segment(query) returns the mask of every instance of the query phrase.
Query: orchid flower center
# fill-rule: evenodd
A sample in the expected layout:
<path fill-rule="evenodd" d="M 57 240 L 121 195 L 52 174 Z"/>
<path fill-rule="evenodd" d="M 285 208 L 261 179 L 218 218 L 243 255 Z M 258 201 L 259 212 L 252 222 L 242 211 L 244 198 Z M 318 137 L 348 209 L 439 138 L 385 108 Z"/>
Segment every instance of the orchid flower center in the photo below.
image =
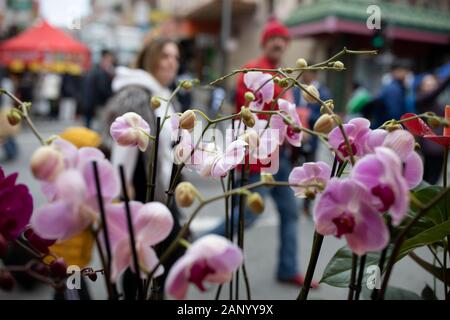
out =
<path fill-rule="evenodd" d="M 344 212 L 342 214 L 332 220 L 332 221 L 336 226 L 337 230 L 336 235 L 336 237 L 340 238 L 341 236 L 345 234 L 352 233 L 355 225 L 355 221 L 354 216 L 348 213 Z"/>
<path fill-rule="evenodd" d="M 202 292 L 206 291 L 205 287 L 203 285 L 203 281 L 207 276 L 207 275 L 211 274 L 215 272 L 212 268 L 210 268 L 206 262 L 207 261 L 201 261 L 196 263 L 192 266 L 190 274 L 189 281 L 195 284 Z"/>
<path fill-rule="evenodd" d="M 344 158 L 348 157 L 350 153 L 347 151 L 349 151 L 345 142 L 344 140 L 338 147 L 338 151 L 341 153 Z M 351 149 L 352 155 L 354 155 L 357 153 L 357 149 L 355 145 L 352 140 L 349 140 L 350 145 Z"/>
<path fill-rule="evenodd" d="M 287 132 L 286 133 L 288 137 L 293 138 L 297 137 L 298 135 L 298 133 L 293 129 L 291 125 L 290 124 L 287 128 Z"/>
<path fill-rule="evenodd" d="M 381 209 L 379 210 L 383 212 L 388 210 L 395 200 L 395 195 L 391 187 L 387 185 L 383 184 L 381 184 L 376 186 L 371 189 L 371 193 L 375 196 L 377 196 L 381 201 L 383 205 Z"/>
<path fill-rule="evenodd" d="M 259 90 L 254 93 L 255 99 L 254 101 L 258 104 L 262 103 L 263 101 L 263 96 L 261 92 L 261 90 Z"/>

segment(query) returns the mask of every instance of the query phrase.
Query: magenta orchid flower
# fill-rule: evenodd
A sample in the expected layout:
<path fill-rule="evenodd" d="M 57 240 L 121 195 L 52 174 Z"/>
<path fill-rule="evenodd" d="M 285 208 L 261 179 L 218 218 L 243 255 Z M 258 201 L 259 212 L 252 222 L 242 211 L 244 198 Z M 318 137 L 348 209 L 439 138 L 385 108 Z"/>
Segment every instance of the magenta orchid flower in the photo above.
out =
<path fill-rule="evenodd" d="M 389 211 L 392 217 L 392 221 L 394 225 L 398 225 L 407 213 L 409 199 L 408 184 L 402 173 L 402 163 L 400 159 L 394 151 L 385 147 L 377 147 L 374 154 L 368 154 L 356 163 L 351 173 L 351 178 L 363 185 L 372 195 L 376 202 L 374 204 L 377 208 L 379 212 L 384 212 Z"/>
<path fill-rule="evenodd" d="M 295 130 L 293 126 L 286 124 L 284 120 L 281 116 L 277 115 L 273 115 L 270 120 L 270 127 L 275 130 L 278 130 L 279 134 L 279 143 L 283 144 L 285 137 L 292 146 L 300 147 L 303 135 L 302 131 Z M 297 127 L 302 128 L 302 125 L 298 114 L 296 110 L 296 106 L 288 101 L 283 99 L 278 99 L 278 106 L 280 111 L 281 111 L 293 121 Z"/>
<path fill-rule="evenodd" d="M 312 192 L 316 194 L 322 191 L 325 187 L 330 178 L 331 173 L 331 169 L 328 164 L 322 161 L 316 162 L 305 162 L 302 166 L 294 168 L 291 172 L 288 180 L 290 184 L 315 184 L 322 185 L 322 187 L 313 186 L 309 187 L 301 187 L 291 186 L 295 193 L 295 196 L 302 198 L 306 197 L 306 192 Z"/>
<path fill-rule="evenodd" d="M 137 146 L 142 151 L 146 150 L 149 142 L 150 128 L 148 124 L 141 116 L 133 112 L 129 112 L 115 119 L 110 128 L 110 133 L 113 138 L 119 145 L 124 146 Z"/>
<path fill-rule="evenodd" d="M 192 244 L 186 252 L 172 267 L 168 275 L 165 286 L 165 291 L 168 296 L 175 299 L 184 299 L 190 283 L 195 284 L 199 290 L 205 291 L 204 282 L 222 284 L 231 280 L 232 274 L 243 262 L 243 255 L 241 249 L 227 239 L 223 237 L 215 235 L 208 235 L 201 238 Z"/>
<path fill-rule="evenodd" d="M 15 240 L 25 228 L 29 221 L 33 210 L 33 199 L 29 191 L 28 187 L 23 184 L 15 184 L 19 173 L 14 173 L 6 177 L 3 170 L 0 166 L 0 236 L 3 236 L 7 240 Z"/>
<path fill-rule="evenodd" d="M 157 202 L 152 202 L 144 204 L 136 201 L 130 201 L 130 207 L 135 236 L 135 244 L 141 270 L 141 277 L 145 278 L 148 273 L 160 262 L 156 254 L 152 247 L 167 238 L 173 227 L 173 218 L 171 213 L 167 207 L 161 203 Z M 116 203 L 114 204 L 109 204 L 106 208 L 107 221 L 111 247 L 113 251 L 112 275 L 112 280 L 116 281 L 119 275 L 129 266 L 134 273 L 135 269 L 132 260 L 131 247 L 124 205 L 123 203 Z M 161 265 L 155 272 L 155 276 L 159 276 L 163 273 L 164 269 Z"/>
<path fill-rule="evenodd" d="M 270 74 L 257 71 L 253 72 L 247 72 L 244 76 L 243 80 L 245 85 L 255 96 L 255 100 L 249 103 L 249 108 L 257 110 L 262 110 L 265 104 L 269 102 L 273 99 L 274 91 L 274 83 Z"/>
<path fill-rule="evenodd" d="M 373 207 L 370 201 L 366 201 L 372 197 L 365 188 L 354 180 L 346 178 L 344 179 L 332 178 L 328 183 L 326 189 L 315 204 L 314 213 L 315 228 L 318 233 L 324 235 L 333 235 L 339 238 L 344 235 L 350 248 L 356 254 L 360 256 L 371 251 L 379 251 L 387 246 L 389 238 L 389 232 L 382 216 L 377 209 Z"/>
<path fill-rule="evenodd" d="M 412 134 L 405 130 L 396 130 L 392 132 L 388 132 L 385 130 L 377 129 L 370 132 L 367 137 L 365 150 L 369 153 L 373 153 L 376 147 L 382 146 L 391 149 L 398 155 L 402 162 L 403 170 L 402 169 L 403 175 L 407 182 L 410 189 L 414 188 L 422 182 L 424 168 L 422 160 L 418 153 L 415 150 L 415 140 Z"/>
<path fill-rule="evenodd" d="M 32 228 L 41 238 L 63 240 L 82 232 L 88 226 L 97 219 L 98 205 L 97 194 L 92 162 L 96 160 L 102 189 L 102 197 L 106 203 L 117 197 L 119 193 L 119 181 L 116 173 L 111 163 L 107 160 L 102 152 L 96 148 L 86 147 L 78 149 L 68 142 L 62 139 L 58 139 L 53 142 L 62 153 L 66 166 L 53 182 L 43 182 L 42 189 L 50 202 L 35 211 L 31 219 Z"/>
<path fill-rule="evenodd" d="M 353 155 L 359 157 L 364 155 L 364 150 L 365 142 L 367 135 L 370 131 L 370 121 L 364 118 L 354 118 L 347 123 L 343 125 L 344 130 L 348 138 L 350 144 L 351 150 Z M 338 151 L 339 159 L 343 160 L 342 158 L 346 159 L 350 156 L 346 145 L 345 140 L 339 127 L 335 127 L 329 134 L 328 137 L 328 141 L 332 147 Z"/>

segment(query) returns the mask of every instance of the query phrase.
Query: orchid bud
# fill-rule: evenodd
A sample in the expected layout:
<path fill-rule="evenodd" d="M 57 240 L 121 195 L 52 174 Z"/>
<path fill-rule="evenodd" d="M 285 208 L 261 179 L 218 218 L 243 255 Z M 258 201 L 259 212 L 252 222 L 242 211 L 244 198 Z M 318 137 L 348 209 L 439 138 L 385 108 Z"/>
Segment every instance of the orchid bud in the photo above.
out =
<path fill-rule="evenodd" d="M 440 121 L 439 117 L 434 116 L 427 119 L 427 121 L 428 125 L 432 128 L 434 129 L 438 128 L 441 124 L 441 119 Z"/>
<path fill-rule="evenodd" d="M 34 177 L 39 180 L 47 181 L 51 181 L 55 179 L 59 173 L 63 170 L 64 166 L 63 158 L 61 153 L 53 147 L 49 146 L 42 146 L 37 149 L 33 154 L 30 161 L 30 166 Z"/>
<path fill-rule="evenodd" d="M 193 81 L 188 80 L 184 80 L 183 82 L 182 80 L 181 87 L 185 90 L 191 90 L 193 85 L 192 82 Z"/>
<path fill-rule="evenodd" d="M 248 207 L 252 210 L 253 213 L 258 214 L 263 212 L 265 207 L 263 198 L 262 198 L 260 194 L 256 192 L 254 192 L 247 197 L 247 203 Z"/>
<path fill-rule="evenodd" d="M 336 61 L 333 63 L 333 67 L 339 70 L 343 70 L 344 68 L 344 64 L 340 61 Z"/>
<path fill-rule="evenodd" d="M 0 234 L 0 259 L 6 256 L 7 252 L 8 246 L 7 240 L 4 238 L 2 234 Z"/>
<path fill-rule="evenodd" d="M 180 182 L 182 183 L 178 184 L 175 190 L 175 198 L 176 202 L 179 207 L 190 207 L 195 199 L 197 192 L 196 188 L 189 182 Z"/>
<path fill-rule="evenodd" d="M 308 93 L 304 92 L 302 92 L 304 99 L 309 103 L 315 103 L 320 99 L 320 95 L 318 90 L 315 86 L 311 85 L 310 85 L 306 87 L 306 89 Z M 314 97 L 316 98 L 313 98 Z"/>
<path fill-rule="evenodd" d="M 272 174 L 265 172 L 261 172 L 260 175 L 261 181 L 265 183 L 270 183 L 275 181 L 275 180 Z"/>
<path fill-rule="evenodd" d="M 258 147 L 259 143 L 259 137 L 258 133 L 254 130 L 247 130 L 240 138 L 246 142 L 252 150 Z"/>
<path fill-rule="evenodd" d="M 316 195 L 317 194 L 313 191 L 309 189 L 308 188 L 305 192 L 305 197 L 310 200 L 314 200 Z"/>
<path fill-rule="evenodd" d="M 421 145 L 420 144 L 416 142 L 414 146 L 414 150 L 416 151 L 420 151 L 421 147 Z"/>
<path fill-rule="evenodd" d="M 281 79 L 277 76 L 273 78 L 273 80 L 275 84 L 279 84 Z"/>
<path fill-rule="evenodd" d="M 96 272 L 91 272 L 87 274 L 87 275 L 92 282 L 95 282 L 97 280 L 97 276 Z"/>
<path fill-rule="evenodd" d="M 8 123 L 12 126 L 14 126 L 20 123 L 22 118 L 22 117 L 19 111 L 15 109 L 11 109 L 8 113 L 7 115 L 7 119 Z"/>
<path fill-rule="evenodd" d="M 49 267 L 51 273 L 54 277 L 62 279 L 66 278 L 67 274 L 67 265 L 64 260 L 63 258 L 58 258 L 50 263 Z"/>
<path fill-rule="evenodd" d="M 299 58 L 296 62 L 296 66 L 299 68 L 306 68 L 308 66 L 307 61 L 303 58 Z"/>
<path fill-rule="evenodd" d="M 196 120 L 196 116 L 194 111 L 190 110 L 187 110 L 181 115 L 179 123 L 179 127 L 183 129 L 190 130 L 191 130 L 194 128 Z"/>
<path fill-rule="evenodd" d="M 241 118 L 244 123 L 247 127 L 252 128 L 255 124 L 255 120 L 253 115 L 249 108 L 243 107 L 241 110 Z"/>
<path fill-rule="evenodd" d="M 279 81 L 279 85 L 283 88 L 287 88 L 289 85 L 289 80 L 286 78 L 284 78 Z"/>
<path fill-rule="evenodd" d="M 10 271 L 0 269 L 0 289 L 7 291 L 8 291 L 12 290 L 15 284 L 15 281 Z"/>
<path fill-rule="evenodd" d="M 159 98 L 154 96 L 151 99 L 151 105 L 152 109 L 156 110 L 158 108 L 161 106 L 161 102 Z"/>
<path fill-rule="evenodd" d="M 285 68 L 284 70 L 287 74 L 291 74 L 293 71 L 293 69 L 291 68 Z"/>
<path fill-rule="evenodd" d="M 248 91 L 249 92 L 246 92 L 244 96 L 246 101 L 249 102 L 251 102 L 255 100 L 255 97 L 253 93 Z"/>
<path fill-rule="evenodd" d="M 321 105 L 320 109 L 320 113 L 323 114 L 328 113 L 327 107 L 330 111 L 333 111 L 334 109 L 334 101 L 331 99 L 330 99 L 324 102 L 325 106 L 323 105 Z"/>
<path fill-rule="evenodd" d="M 386 131 L 391 132 L 392 132 L 396 130 L 400 130 L 404 128 L 399 124 L 391 123 L 386 126 Z"/>
<path fill-rule="evenodd" d="M 315 123 L 313 129 L 315 131 L 321 133 L 327 134 L 333 129 L 334 125 L 334 121 L 332 117 L 328 114 L 322 114 Z"/>

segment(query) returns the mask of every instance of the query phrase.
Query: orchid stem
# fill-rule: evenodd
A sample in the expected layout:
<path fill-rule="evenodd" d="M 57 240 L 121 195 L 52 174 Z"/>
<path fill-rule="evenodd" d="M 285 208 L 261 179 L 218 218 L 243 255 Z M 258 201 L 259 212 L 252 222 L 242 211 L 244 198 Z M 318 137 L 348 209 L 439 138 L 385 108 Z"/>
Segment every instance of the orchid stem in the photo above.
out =
<path fill-rule="evenodd" d="M 30 117 L 28 113 L 28 106 L 31 106 L 31 103 L 27 103 L 22 101 L 19 99 L 14 95 L 8 91 L 1 88 L 0 89 L 0 94 L 2 93 L 6 95 L 18 104 L 21 112 L 22 116 L 25 120 L 32 131 L 41 144 L 42 145 L 46 145 L 45 141 L 41 135 L 36 128 Z"/>
<path fill-rule="evenodd" d="M 303 301 L 307 299 L 313 278 L 316 266 L 320 252 L 324 237 L 324 236 L 314 231 L 312 248 L 310 258 L 306 272 L 304 285 L 301 290 L 296 300 L 301 300 Z M 335 155 L 331 172 L 331 178 L 336 174 L 336 170 L 338 170 L 338 159 Z"/>

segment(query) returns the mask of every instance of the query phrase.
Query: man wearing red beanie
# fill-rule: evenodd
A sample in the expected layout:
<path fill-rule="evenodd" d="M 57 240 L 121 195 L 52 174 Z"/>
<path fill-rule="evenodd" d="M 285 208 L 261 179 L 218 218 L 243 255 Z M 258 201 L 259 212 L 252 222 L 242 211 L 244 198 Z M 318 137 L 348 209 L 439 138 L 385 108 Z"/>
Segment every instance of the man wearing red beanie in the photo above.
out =
<path fill-rule="evenodd" d="M 304 280 L 303 276 L 299 274 L 298 269 L 297 257 L 298 249 L 298 207 L 296 199 L 292 191 L 282 187 L 275 187 L 271 188 L 258 188 L 257 191 L 264 197 L 271 195 L 276 204 L 280 217 L 280 227 L 279 236 L 280 242 L 279 253 L 279 257 L 276 276 L 278 281 L 299 286 L 303 285 Z M 282 24 L 275 19 L 271 19 L 266 25 L 261 36 L 261 44 L 263 53 L 261 57 L 246 64 L 243 68 L 275 69 L 280 67 L 282 57 L 288 46 L 290 41 L 290 37 L 288 29 Z M 285 147 L 282 147 L 279 153 L 279 169 L 274 177 L 278 181 L 287 181 L 292 168 L 290 160 Z M 240 74 L 237 82 L 236 93 L 236 107 L 238 112 L 246 104 L 245 97 L 245 93 L 249 90 L 244 83 L 243 74 Z M 253 183 L 261 180 L 260 176 L 261 165 L 255 164 L 250 164 L 250 174 L 248 178 L 248 183 Z M 246 208 L 245 217 L 245 227 L 252 225 L 259 217 Z M 225 235 L 225 222 L 224 222 L 210 232 L 217 234 Z M 275 84 L 274 97 L 278 97 L 284 89 Z M 292 95 L 289 90 L 282 98 L 293 101 Z M 270 110 L 271 103 L 264 104 L 264 110 Z M 237 221 L 235 221 L 235 226 L 234 230 L 237 230 Z M 238 214 L 234 214 L 235 220 L 237 220 Z M 317 283 L 314 282 L 311 286 L 316 287 Z M 238 180 L 236 186 L 241 184 Z M 265 115 L 259 115 L 262 119 Z"/>

